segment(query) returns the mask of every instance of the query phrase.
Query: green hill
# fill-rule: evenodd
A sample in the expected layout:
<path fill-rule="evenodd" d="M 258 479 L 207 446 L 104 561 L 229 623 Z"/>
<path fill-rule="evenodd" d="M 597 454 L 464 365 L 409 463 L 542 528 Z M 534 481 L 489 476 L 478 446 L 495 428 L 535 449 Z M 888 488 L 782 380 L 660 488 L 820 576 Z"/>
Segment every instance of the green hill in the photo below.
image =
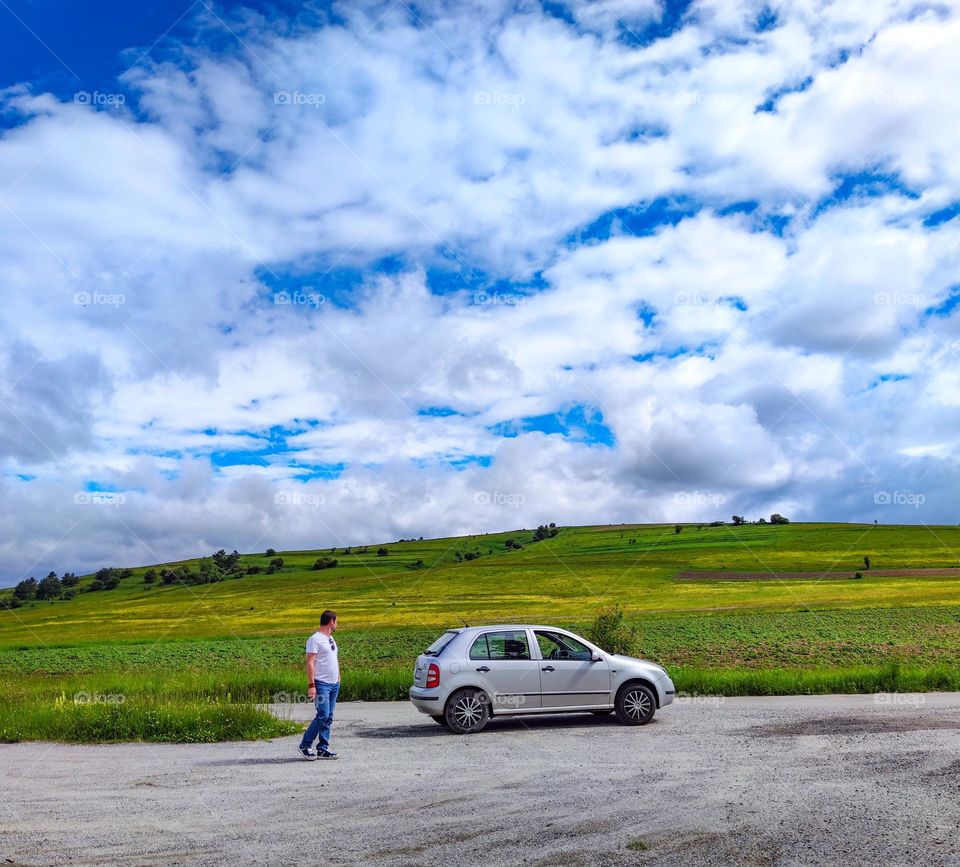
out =
<path fill-rule="evenodd" d="M 430 540 L 379 543 L 360 547 L 240 555 L 240 572 L 212 583 L 162 584 L 164 571 L 188 566 L 195 582 L 202 565 L 196 560 L 136 567 L 111 590 L 90 590 L 94 576 L 81 577 L 74 599 L 30 602 L 15 610 L 0 610 L 0 648 L 110 641 L 169 640 L 192 638 L 302 635 L 312 629 L 322 608 L 336 608 L 344 628 L 444 627 L 463 618 L 472 623 L 503 621 L 585 621 L 603 605 L 619 604 L 628 612 L 649 616 L 960 604 L 960 579 L 949 574 L 898 576 L 889 571 L 960 567 L 960 527 L 813 524 L 716 526 L 672 524 L 562 527 L 555 537 L 534 541 L 532 529 Z M 770 575 L 769 580 L 677 581 L 682 571 L 717 571 L 723 578 L 739 572 Z M 315 571 L 310 568 L 321 557 L 337 559 L 336 567 Z M 275 556 L 283 559 L 283 567 L 269 575 L 264 573 Z M 810 572 L 809 577 L 776 578 L 785 571 Z M 148 569 L 157 576 L 152 584 L 143 583 Z M 863 579 L 848 578 L 859 569 Z"/>

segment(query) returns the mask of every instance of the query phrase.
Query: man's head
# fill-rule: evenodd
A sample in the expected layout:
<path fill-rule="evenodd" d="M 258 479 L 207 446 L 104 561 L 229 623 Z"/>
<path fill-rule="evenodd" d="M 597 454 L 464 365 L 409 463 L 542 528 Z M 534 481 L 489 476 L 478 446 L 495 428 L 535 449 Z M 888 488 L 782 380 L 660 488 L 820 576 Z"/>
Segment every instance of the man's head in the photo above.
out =
<path fill-rule="evenodd" d="M 337 617 L 336 612 L 328 609 L 321 614 L 320 622 L 321 630 L 329 634 L 335 631 L 337 627 Z"/>

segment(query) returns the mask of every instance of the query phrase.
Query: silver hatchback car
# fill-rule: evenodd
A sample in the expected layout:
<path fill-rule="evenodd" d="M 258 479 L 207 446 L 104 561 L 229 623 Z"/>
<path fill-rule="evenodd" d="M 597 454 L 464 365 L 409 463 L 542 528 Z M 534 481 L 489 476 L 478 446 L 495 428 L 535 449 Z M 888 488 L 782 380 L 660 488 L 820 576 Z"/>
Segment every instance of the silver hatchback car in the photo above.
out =
<path fill-rule="evenodd" d="M 530 625 L 499 625 L 449 629 L 417 658 L 409 696 L 416 709 L 460 734 L 479 732 L 493 716 L 571 712 L 614 713 L 622 724 L 641 725 L 651 721 L 657 709 L 673 702 L 676 688 L 664 668 L 652 662 L 609 653 L 578 636 L 559 627 Z"/>

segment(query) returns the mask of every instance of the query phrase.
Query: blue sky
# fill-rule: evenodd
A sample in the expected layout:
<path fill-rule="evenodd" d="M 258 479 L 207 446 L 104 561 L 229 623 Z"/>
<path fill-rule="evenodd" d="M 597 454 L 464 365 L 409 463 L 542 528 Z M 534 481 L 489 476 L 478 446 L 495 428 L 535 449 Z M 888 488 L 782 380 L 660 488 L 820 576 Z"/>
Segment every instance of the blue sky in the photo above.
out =
<path fill-rule="evenodd" d="M 128 57 L 129 50 L 163 48 L 165 41 L 188 37 L 194 10 L 201 8 L 190 0 L 167 0 L 138 4 L 103 0 L 87 3 L 77 3 L 66 0 L 8 0 L 0 33 L 0 86 L 7 87 L 26 81 L 63 97 L 70 96 L 79 89 L 110 91 L 115 88 L 117 78 L 128 69 L 134 58 Z"/>
<path fill-rule="evenodd" d="M 0 483 L 17 504 L 3 519 L 0 578 L 187 556 L 219 548 L 306 547 L 557 523 L 699 520 L 780 512 L 796 519 L 955 522 L 960 181 L 954 156 L 960 140 L 956 95 L 958 19 L 951 7 L 896 2 L 833 4 L 594 2 L 494 2 L 248 4 L 11 2 L 0 10 L 0 267 L 6 302 L 0 310 Z"/>

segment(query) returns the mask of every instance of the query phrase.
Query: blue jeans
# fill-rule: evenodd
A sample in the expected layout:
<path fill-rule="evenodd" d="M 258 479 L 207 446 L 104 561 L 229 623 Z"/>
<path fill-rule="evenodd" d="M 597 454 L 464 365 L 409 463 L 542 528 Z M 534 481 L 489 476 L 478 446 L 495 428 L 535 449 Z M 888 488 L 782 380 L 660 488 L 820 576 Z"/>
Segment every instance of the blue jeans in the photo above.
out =
<path fill-rule="evenodd" d="M 318 746 L 319 750 L 327 750 L 329 746 L 329 740 L 335 706 L 340 687 L 339 683 L 328 683 L 317 680 L 315 681 L 316 693 L 315 702 L 316 714 L 307 729 L 301 742 L 301 748 L 311 748 L 315 739 L 319 737 Z"/>

